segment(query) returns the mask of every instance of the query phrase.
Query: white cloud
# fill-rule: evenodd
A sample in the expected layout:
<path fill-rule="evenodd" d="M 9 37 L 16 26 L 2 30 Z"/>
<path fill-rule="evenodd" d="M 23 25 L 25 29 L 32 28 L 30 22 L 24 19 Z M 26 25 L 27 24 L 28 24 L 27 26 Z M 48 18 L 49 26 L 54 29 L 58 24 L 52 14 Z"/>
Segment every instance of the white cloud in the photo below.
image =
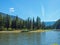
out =
<path fill-rule="evenodd" d="M 14 12 L 16 10 L 13 8 L 9 8 L 9 12 Z"/>

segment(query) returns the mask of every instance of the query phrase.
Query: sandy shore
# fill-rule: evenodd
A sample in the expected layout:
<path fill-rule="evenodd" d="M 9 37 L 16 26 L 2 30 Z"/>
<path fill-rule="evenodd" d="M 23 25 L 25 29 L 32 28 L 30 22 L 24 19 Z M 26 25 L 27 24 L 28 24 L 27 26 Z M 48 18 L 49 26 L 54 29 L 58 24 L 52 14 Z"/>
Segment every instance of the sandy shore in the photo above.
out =
<path fill-rule="evenodd" d="M 20 33 L 22 31 L 19 30 L 15 30 L 17 31 L 0 31 L 0 33 Z"/>
<path fill-rule="evenodd" d="M 32 32 L 45 32 L 45 30 L 37 30 L 35 31 L 29 31 Z"/>
<path fill-rule="evenodd" d="M 19 33 L 23 31 L 21 30 L 16 30 L 12 31 L 0 31 L 0 33 Z M 30 32 L 48 32 L 48 30 L 36 30 L 34 31 L 27 31 Z"/>

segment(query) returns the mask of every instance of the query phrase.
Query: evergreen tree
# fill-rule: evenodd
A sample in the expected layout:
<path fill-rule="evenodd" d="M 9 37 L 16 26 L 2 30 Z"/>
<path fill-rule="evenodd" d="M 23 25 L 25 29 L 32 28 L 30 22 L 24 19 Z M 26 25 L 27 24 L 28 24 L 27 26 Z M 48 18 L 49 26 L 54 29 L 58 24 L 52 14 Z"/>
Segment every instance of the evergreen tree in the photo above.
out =
<path fill-rule="evenodd" d="M 3 30 L 3 17 L 0 13 L 0 31 Z"/>
<path fill-rule="evenodd" d="M 19 19 L 17 15 L 12 21 L 12 26 L 11 24 L 12 29 L 18 29 L 19 21 Z"/>
<path fill-rule="evenodd" d="M 16 23 L 14 18 L 12 21 L 11 27 L 12 29 L 16 29 Z"/>
<path fill-rule="evenodd" d="M 54 29 L 60 29 L 60 19 L 58 20 L 57 20 L 53 26 Z"/>
<path fill-rule="evenodd" d="M 19 20 L 18 16 L 16 16 L 15 23 L 16 23 L 16 27 L 14 28 L 18 29 L 18 24 Z"/>
<path fill-rule="evenodd" d="M 46 23 L 42 22 L 41 27 L 41 29 L 45 29 L 45 24 Z"/>
<path fill-rule="evenodd" d="M 37 15 L 36 24 L 36 28 L 39 29 L 41 28 L 41 21 L 39 17 Z"/>
<path fill-rule="evenodd" d="M 32 27 L 33 25 L 33 31 L 35 28 L 35 21 L 33 16 L 33 23 Z"/>
<path fill-rule="evenodd" d="M 30 23 L 29 25 L 30 18 L 28 18 L 27 21 L 27 29 L 29 29 L 29 27 Z"/>
<path fill-rule="evenodd" d="M 29 23 L 29 29 L 33 30 L 31 29 L 33 29 L 32 20 L 30 18 Z"/>
<path fill-rule="evenodd" d="M 7 14 L 5 18 L 4 16 L 4 23 L 5 29 L 6 27 L 8 31 L 8 28 L 12 27 L 11 26 L 11 17 Z"/>

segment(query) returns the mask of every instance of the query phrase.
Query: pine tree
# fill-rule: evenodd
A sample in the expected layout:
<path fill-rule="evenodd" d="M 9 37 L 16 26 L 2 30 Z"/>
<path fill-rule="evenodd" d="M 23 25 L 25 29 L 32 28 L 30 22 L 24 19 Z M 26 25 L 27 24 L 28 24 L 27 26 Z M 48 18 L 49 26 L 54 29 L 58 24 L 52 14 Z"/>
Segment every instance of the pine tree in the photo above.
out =
<path fill-rule="evenodd" d="M 28 16 L 27 23 L 27 29 L 29 29 L 30 23 L 29 25 L 30 21 L 30 18 Z"/>
<path fill-rule="evenodd" d="M 45 24 L 46 23 L 42 22 L 41 27 L 41 29 L 45 29 Z"/>
<path fill-rule="evenodd" d="M 18 29 L 18 25 L 19 19 L 17 15 L 15 20 L 16 24 L 16 29 Z"/>
<path fill-rule="evenodd" d="M 7 14 L 5 18 L 4 16 L 4 24 L 5 28 L 7 28 L 8 31 L 8 28 L 11 28 L 11 19 L 10 15 Z"/>
<path fill-rule="evenodd" d="M 41 21 L 39 17 L 37 15 L 36 24 L 36 28 L 39 29 L 41 28 Z"/>
<path fill-rule="evenodd" d="M 0 13 L 0 31 L 3 30 L 3 17 Z"/>
<path fill-rule="evenodd" d="M 33 31 L 35 28 L 35 21 L 33 16 L 33 23 L 32 27 L 33 25 Z"/>
<path fill-rule="evenodd" d="M 12 21 L 12 26 L 11 24 L 12 29 L 18 29 L 19 19 L 17 15 Z"/>

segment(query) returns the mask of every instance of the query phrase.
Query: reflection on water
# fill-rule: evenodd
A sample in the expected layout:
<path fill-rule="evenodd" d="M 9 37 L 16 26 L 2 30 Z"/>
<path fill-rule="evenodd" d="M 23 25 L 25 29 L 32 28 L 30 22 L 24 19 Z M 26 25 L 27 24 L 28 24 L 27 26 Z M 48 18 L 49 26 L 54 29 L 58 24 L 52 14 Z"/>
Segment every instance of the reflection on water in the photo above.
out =
<path fill-rule="evenodd" d="M 55 31 L 52 31 L 48 32 L 43 32 L 37 33 L 39 32 L 33 33 L 28 32 L 24 33 L 25 32 L 21 33 L 16 33 L 18 34 L 13 33 L 9 34 L 11 33 L 8 34 L 8 33 L 3 34 L 5 33 L 1 34 L 0 35 L 0 44 L 3 45 L 56 45 L 54 44 L 58 45 L 57 44 L 59 45 L 60 43 L 60 32 Z"/>

